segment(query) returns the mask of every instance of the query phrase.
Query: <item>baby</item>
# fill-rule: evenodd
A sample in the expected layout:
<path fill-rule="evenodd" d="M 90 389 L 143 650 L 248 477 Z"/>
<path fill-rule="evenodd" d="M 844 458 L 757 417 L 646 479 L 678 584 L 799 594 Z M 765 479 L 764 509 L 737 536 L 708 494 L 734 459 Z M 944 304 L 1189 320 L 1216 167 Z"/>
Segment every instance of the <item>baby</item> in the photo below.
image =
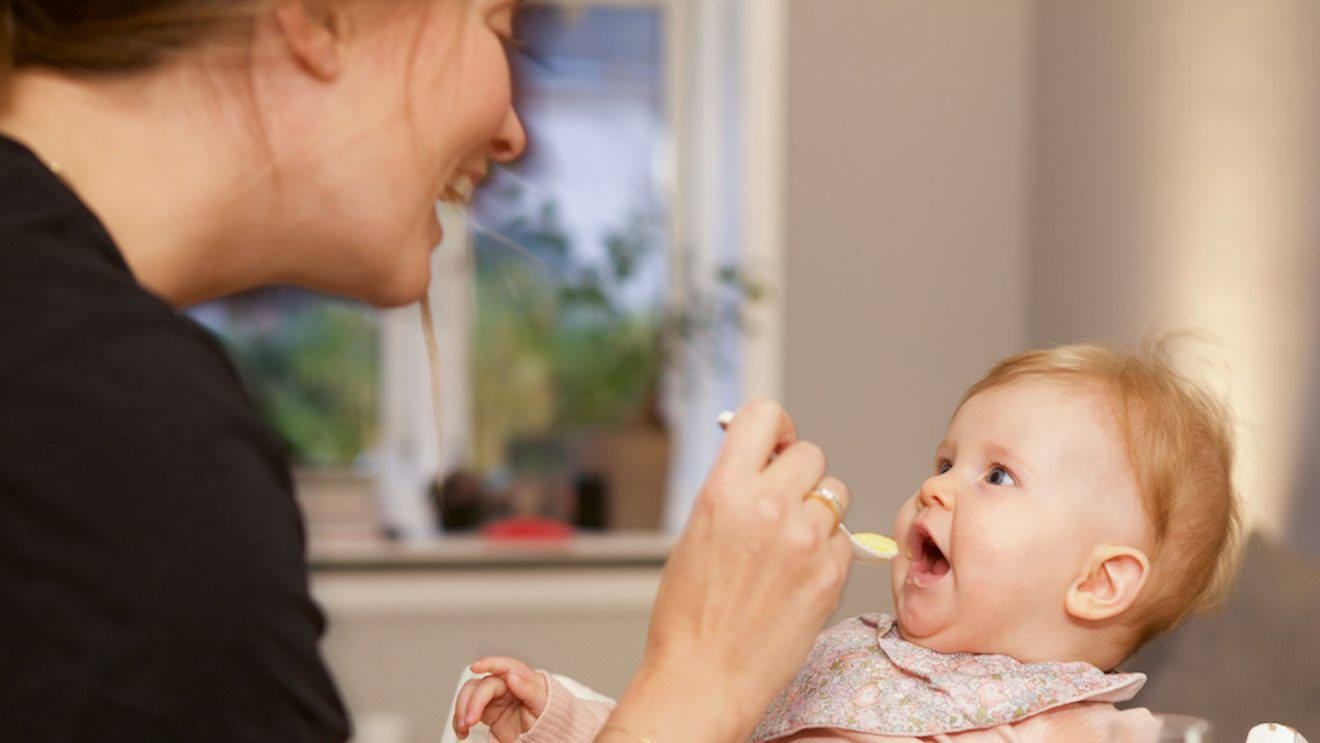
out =
<path fill-rule="evenodd" d="M 1217 603 L 1233 574 L 1238 513 L 1231 481 L 1232 452 L 1228 416 L 1221 403 L 1175 370 L 1164 347 L 1134 354 L 1096 345 L 1078 345 L 1026 352 L 1001 361 L 964 395 L 935 454 L 933 473 L 901 508 L 893 532 L 902 552 L 891 567 L 895 616 L 876 614 L 846 620 L 821 634 L 802 669 L 771 706 L 750 741 L 1067 741 L 1152 739 L 1157 722 L 1145 709 L 1118 711 L 1112 703 L 1132 699 L 1144 682 L 1143 675 L 1109 672 L 1150 637 Z M 461 688 L 453 726 L 461 737 L 480 719 L 500 743 L 590 741 L 609 716 L 610 704 L 577 699 L 553 678 L 510 658 L 484 658 L 471 667 L 482 674 Z"/>

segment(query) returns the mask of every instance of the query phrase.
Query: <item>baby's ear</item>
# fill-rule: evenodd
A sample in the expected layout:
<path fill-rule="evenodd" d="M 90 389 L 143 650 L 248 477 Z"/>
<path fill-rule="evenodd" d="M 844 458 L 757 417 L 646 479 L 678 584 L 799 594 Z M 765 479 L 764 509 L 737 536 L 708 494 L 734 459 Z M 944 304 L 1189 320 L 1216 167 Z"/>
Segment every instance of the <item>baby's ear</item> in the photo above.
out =
<path fill-rule="evenodd" d="M 1135 602 L 1150 573 L 1149 559 L 1141 550 L 1125 546 L 1101 545 L 1095 548 L 1082 573 L 1070 587 L 1065 598 L 1065 608 L 1070 615 L 1082 620 L 1099 621 L 1120 615 Z"/>

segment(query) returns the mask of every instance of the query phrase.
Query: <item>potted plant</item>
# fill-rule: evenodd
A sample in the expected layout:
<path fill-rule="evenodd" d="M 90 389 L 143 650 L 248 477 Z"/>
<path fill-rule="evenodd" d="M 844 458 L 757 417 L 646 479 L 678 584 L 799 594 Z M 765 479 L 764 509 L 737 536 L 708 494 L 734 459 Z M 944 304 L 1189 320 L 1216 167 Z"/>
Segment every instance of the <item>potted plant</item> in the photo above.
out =
<path fill-rule="evenodd" d="M 713 278 L 714 292 L 689 289 L 685 303 L 675 307 L 668 295 L 662 240 L 645 215 L 635 215 L 607 235 L 594 259 L 573 251 L 553 200 L 528 215 L 514 217 L 494 230 L 476 233 L 476 285 L 478 309 L 474 330 L 474 384 L 476 403 L 475 463 L 479 469 L 506 467 L 513 479 L 538 478 L 545 482 L 543 510 L 554 515 L 576 517 L 585 525 L 652 529 L 658 524 L 668 465 L 669 444 L 658 402 L 667 366 L 682 349 L 704 344 L 703 355 L 719 360 L 714 341 L 722 332 L 741 332 L 744 302 L 758 298 L 762 290 L 733 267 L 722 267 Z M 565 456 L 529 458 L 519 453 L 561 451 Z M 587 509 L 576 513 L 569 492 Z"/>

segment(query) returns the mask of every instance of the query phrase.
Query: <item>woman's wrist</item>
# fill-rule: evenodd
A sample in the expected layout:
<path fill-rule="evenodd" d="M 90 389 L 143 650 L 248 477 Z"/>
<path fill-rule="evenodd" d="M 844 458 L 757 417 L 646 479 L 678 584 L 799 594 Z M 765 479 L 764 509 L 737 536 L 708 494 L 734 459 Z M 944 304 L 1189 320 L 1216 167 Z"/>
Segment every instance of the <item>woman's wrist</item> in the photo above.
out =
<path fill-rule="evenodd" d="M 749 705 L 739 702 L 735 684 L 724 681 L 710 669 L 697 666 L 670 668 L 657 668 L 644 665 L 629 685 L 613 714 L 596 739 L 598 743 L 638 743 L 642 740 L 654 743 L 740 743 L 745 740 L 764 713 L 763 709 L 747 710 Z"/>

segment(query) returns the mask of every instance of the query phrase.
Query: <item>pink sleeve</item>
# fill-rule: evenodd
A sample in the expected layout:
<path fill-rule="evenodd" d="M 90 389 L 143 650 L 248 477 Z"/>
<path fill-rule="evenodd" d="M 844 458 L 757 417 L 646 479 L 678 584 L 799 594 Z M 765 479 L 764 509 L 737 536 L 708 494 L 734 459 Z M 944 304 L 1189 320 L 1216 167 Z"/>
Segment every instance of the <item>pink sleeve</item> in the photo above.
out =
<path fill-rule="evenodd" d="M 614 707 L 612 703 L 581 699 L 575 696 L 549 674 L 541 671 L 548 684 L 548 696 L 546 708 L 530 729 L 517 738 L 516 743 L 590 743 L 605 723 Z"/>

